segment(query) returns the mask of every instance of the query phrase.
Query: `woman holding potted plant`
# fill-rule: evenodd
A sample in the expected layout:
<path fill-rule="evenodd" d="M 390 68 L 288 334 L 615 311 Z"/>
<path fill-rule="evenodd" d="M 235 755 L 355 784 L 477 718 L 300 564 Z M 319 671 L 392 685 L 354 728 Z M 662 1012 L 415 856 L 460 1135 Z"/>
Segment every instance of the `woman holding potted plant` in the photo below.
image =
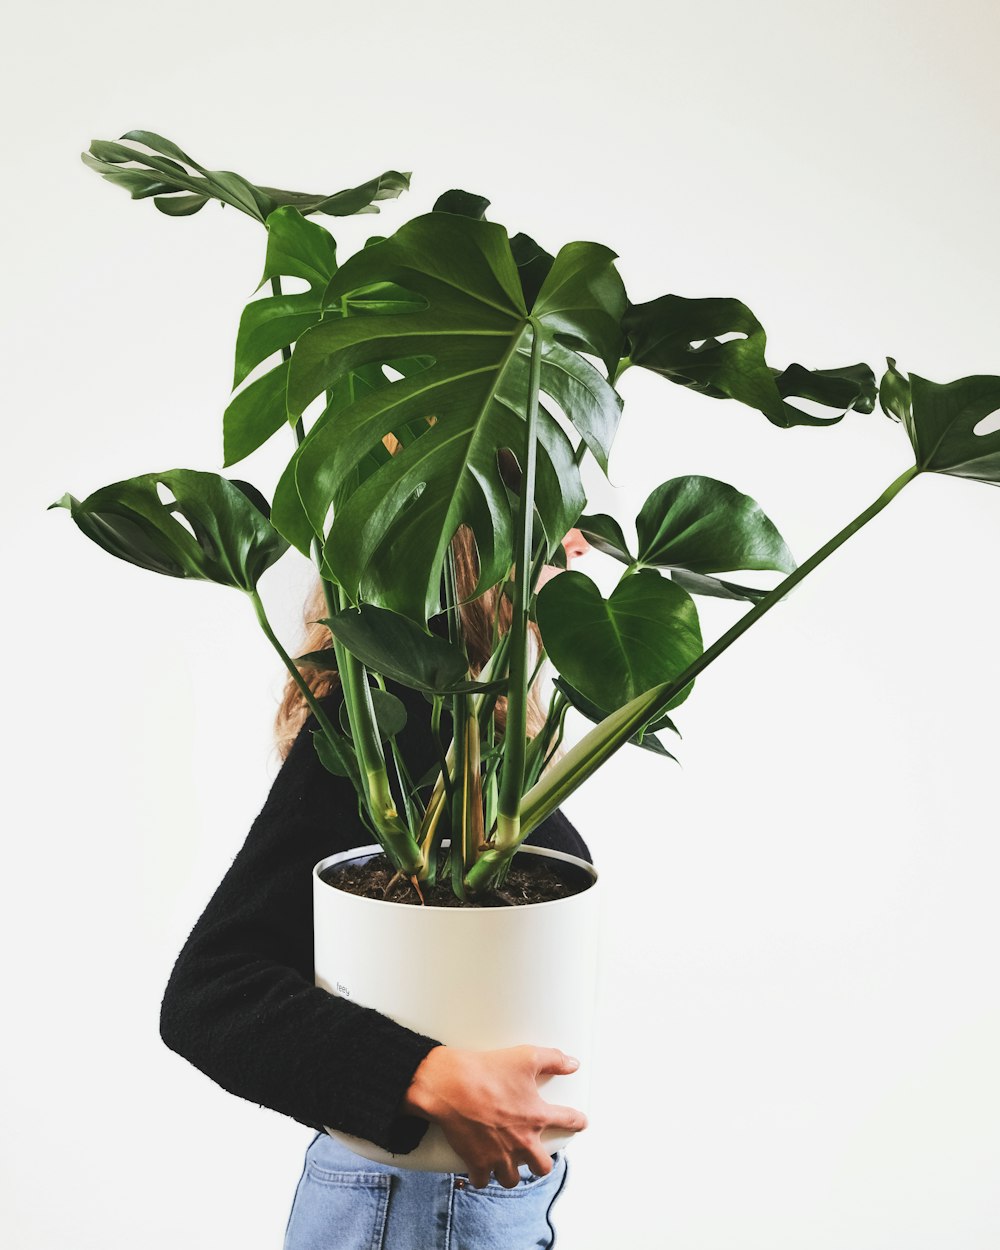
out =
<path fill-rule="evenodd" d="M 333 238 L 307 215 L 363 212 L 407 185 L 398 173 L 329 197 L 258 187 L 232 173 L 206 170 L 163 137 L 141 130 L 123 136 L 152 150 L 95 142 L 85 160 L 105 177 L 173 216 L 188 216 L 216 198 L 267 225 L 264 277 L 273 292 L 246 305 L 237 338 L 234 395 L 223 418 L 225 466 L 237 463 L 283 429 L 293 432 L 296 447 L 269 500 L 249 482 L 183 469 L 141 476 L 56 503 L 103 549 L 142 568 L 240 589 L 289 672 L 295 706 L 282 721 L 290 737 L 304 704 L 311 711 L 245 844 L 177 963 L 164 1004 L 164 1038 L 222 1084 L 310 1125 L 358 1140 L 364 1171 L 310 1165 L 328 1195 L 347 1182 L 364 1186 L 368 1247 L 387 1231 L 390 1155 L 411 1153 L 423 1168 L 440 1144 L 468 1161 L 470 1182 L 498 1175 L 494 1195 L 540 1193 L 558 1174 L 539 1147 L 584 1125 L 580 1113 L 539 1103 L 536 1078 L 576 1081 L 562 1055 L 463 1041 L 461 1049 L 495 1050 L 485 1063 L 438 1046 L 423 1007 L 439 993 L 489 1020 L 494 1040 L 521 1009 L 557 999 L 586 1045 L 586 979 L 567 992 L 565 971 L 593 970 L 593 880 L 582 844 L 557 808 L 626 742 L 669 756 L 658 735 L 708 666 L 922 473 L 937 473 L 1000 484 L 1000 433 L 986 419 L 1000 407 L 1000 377 L 979 374 L 940 384 L 898 370 L 892 356 L 879 386 L 866 363 L 831 369 L 769 366 L 764 329 L 747 306 L 732 298 L 629 300 L 610 249 L 595 242 L 568 242 L 556 255 L 484 218 L 487 200 L 454 190 L 388 238 L 373 238 L 341 265 Z M 671 478 L 652 489 L 628 535 L 614 516 L 588 515 L 580 464 L 590 454 L 605 472 L 623 406 L 617 380 L 635 366 L 713 399 L 735 399 L 782 428 L 835 425 L 848 413 L 881 410 L 905 429 L 915 458 L 874 502 L 799 565 L 761 506 L 729 484 L 700 474 Z M 315 611 L 334 643 L 292 659 L 272 632 L 257 582 L 292 545 L 315 563 L 321 578 Z M 347 845 L 362 826 L 386 856 L 385 896 L 423 903 L 438 888 L 455 908 L 370 905 L 405 941 L 357 938 L 355 902 L 329 846 L 331 829 Z M 572 858 L 527 839 L 577 851 L 578 886 L 552 908 L 476 906 L 509 890 L 520 863 Z M 578 571 L 547 580 L 571 526 L 625 569 L 608 597 Z M 558 914 L 560 931 L 547 945 L 574 953 L 544 983 L 510 996 L 488 957 L 540 977 L 546 968 L 524 937 Z M 703 645 L 696 595 L 753 605 L 709 646 Z M 478 1189 L 459 1176 L 435 1208 L 442 1236 Z M 544 717 L 531 700 L 541 650 L 559 675 Z M 443 915 L 477 919 L 467 939 L 425 942 Z M 558 756 L 568 706 L 595 722 L 584 738 Z M 517 1246 L 523 1230 L 499 1233 L 500 1205 L 471 1244 Z M 728 580 L 746 569 L 783 575 L 771 590 Z M 517 912 L 520 957 L 493 923 Z M 841 412 L 816 416 L 789 402 L 797 397 Z M 284 294 L 282 278 L 304 282 L 309 289 Z M 309 940 L 311 864 L 315 953 Z M 407 996 L 407 1011 L 392 1010 L 396 990 Z M 313 1146 L 336 1150 L 321 1130 Z"/>
<path fill-rule="evenodd" d="M 556 1050 L 532 1044 L 485 1053 L 448 1047 L 314 985 L 309 873 L 322 855 L 367 842 L 351 784 L 323 769 L 309 739 L 316 724 L 296 684 L 288 680 L 274 729 L 285 761 L 251 833 L 178 956 L 161 1008 L 161 1034 L 166 1044 L 230 1091 L 315 1127 L 288 1227 L 287 1250 L 318 1244 L 369 1245 L 376 1226 L 384 1230 L 386 1250 L 427 1249 L 442 1218 L 452 1223 L 463 1245 L 551 1245 L 550 1210 L 567 1174 L 564 1152 L 551 1157 L 539 1141 L 540 1129 L 576 1132 L 587 1125 L 583 1112 L 543 1102 L 537 1079 L 575 1071 L 576 1061 Z M 330 1125 L 402 1155 L 417 1146 L 432 1120 L 469 1165 L 466 1175 L 411 1171 L 361 1159 L 323 1130 Z M 408 713 L 405 749 L 416 760 L 433 763 L 428 704 L 418 693 L 394 686 Z M 589 859 L 588 848 L 564 816 L 557 811 L 536 830 L 531 842 Z M 473 664 L 478 669 L 489 658 L 471 640 L 488 637 L 494 602 L 477 599 L 461 608 Z M 324 646 L 322 588 L 317 584 L 306 609 L 306 652 Z M 314 670 L 309 683 L 325 708 L 335 715 L 341 696 L 335 677 Z M 456 539 L 463 597 L 471 590 L 468 539 Z M 577 529 L 563 539 L 567 565 L 589 545 Z M 545 716 L 533 691 L 530 728 L 537 730 Z M 499 699 L 495 718 L 503 728 L 504 702 Z M 498 1201 L 501 1188 L 521 1201 Z"/>

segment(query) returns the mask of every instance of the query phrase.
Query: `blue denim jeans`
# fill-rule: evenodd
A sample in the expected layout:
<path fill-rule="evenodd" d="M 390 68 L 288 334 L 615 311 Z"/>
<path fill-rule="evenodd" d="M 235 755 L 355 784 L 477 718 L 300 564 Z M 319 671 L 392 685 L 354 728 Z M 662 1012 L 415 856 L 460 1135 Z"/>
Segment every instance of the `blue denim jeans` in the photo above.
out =
<path fill-rule="evenodd" d="M 553 1156 L 553 1169 L 546 1177 L 535 1177 L 526 1165 L 520 1166 L 521 1182 L 513 1189 L 504 1188 L 493 1178 L 485 1189 L 473 1188 L 466 1174 L 416 1172 L 364 1160 L 323 1132 L 309 1145 L 287 1226 L 283 1250 L 545 1250 L 556 1245 L 551 1210 L 564 1185 L 568 1171 L 564 1151 Z"/>

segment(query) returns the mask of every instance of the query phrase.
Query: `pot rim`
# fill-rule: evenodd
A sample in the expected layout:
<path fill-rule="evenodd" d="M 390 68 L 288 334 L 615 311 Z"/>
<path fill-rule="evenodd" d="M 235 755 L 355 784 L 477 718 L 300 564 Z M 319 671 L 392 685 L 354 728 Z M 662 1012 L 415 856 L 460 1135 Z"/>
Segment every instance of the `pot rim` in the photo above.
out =
<path fill-rule="evenodd" d="M 322 858 L 313 868 L 312 873 L 315 882 L 345 897 L 364 904 L 375 904 L 381 907 L 399 908 L 400 904 L 389 900 L 370 898 L 339 889 L 322 878 L 322 872 L 336 864 L 363 857 L 383 853 L 383 849 L 378 843 L 350 849 Z M 570 903 L 579 897 L 590 894 L 599 881 L 599 875 L 595 867 L 587 860 L 569 853 L 540 846 L 523 844 L 517 848 L 517 854 L 524 852 L 566 862 L 584 870 L 591 880 L 587 887 L 571 895 L 560 898 L 521 905 L 525 908 L 533 909 Z M 476 915 L 486 911 L 495 911 L 495 908 L 468 907 L 448 907 L 435 904 L 426 904 L 420 910 L 446 911 L 453 915 Z M 442 839 L 442 846 L 450 846 L 450 839 Z M 520 906 L 506 910 L 510 912 L 521 910 Z"/>

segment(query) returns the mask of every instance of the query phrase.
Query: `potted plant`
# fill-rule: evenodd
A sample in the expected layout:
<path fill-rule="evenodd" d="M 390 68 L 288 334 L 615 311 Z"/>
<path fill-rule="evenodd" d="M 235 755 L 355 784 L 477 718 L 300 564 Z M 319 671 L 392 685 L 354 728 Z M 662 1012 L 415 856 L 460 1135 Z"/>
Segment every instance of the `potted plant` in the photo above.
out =
<path fill-rule="evenodd" d="M 768 365 L 763 328 L 744 303 L 730 298 L 629 300 L 608 248 L 595 242 L 568 242 L 555 254 L 485 218 L 488 201 L 461 191 L 445 192 L 433 208 L 338 264 L 334 239 L 310 217 L 370 211 L 409 184 L 398 172 L 329 197 L 282 191 L 204 168 L 158 134 L 134 130 L 117 143 L 95 142 L 83 159 L 105 177 L 171 215 L 190 215 L 213 198 L 258 218 L 268 229 L 261 296 L 247 305 L 237 334 L 234 397 L 223 415 L 224 469 L 236 464 L 287 426 L 295 437 L 291 456 L 269 499 L 247 481 L 189 469 L 147 474 L 58 502 L 90 538 L 119 558 L 168 575 L 203 579 L 240 589 L 316 716 L 315 748 L 325 768 L 351 781 L 373 846 L 359 850 L 351 877 L 382 871 L 381 896 L 364 898 L 328 860 L 314 869 L 317 981 L 456 1046 L 497 1046 L 539 1035 L 586 1059 L 595 954 L 596 873 L 523 846 L 528 834 L 626 742 L 669 756 L 661 737 L 703 670 L 922 472 L 1000 483 L 1000 431 L 978 432 L 1000 403 L 1000 377 L 978 375 L 939 385 L 889 364 L 879 384 L 867 364 L 825 369 Z M 615 384 L 629 368 L 643 368 L 714 399 L 735 399 L 781 427 L 835 425 L 849 411 L 882 413 L 904 426 L 915 461 L 866 509 L 800 565 L 757 502 L 731 484 L 692 474 L 655 485 L 635 521 L 634 541 L 614 517 L 588 512 L 580 466 L 589 453 L 604 470 L 624 406 Z M 291 546 L 313 560 L 323 583 L 331 647 L 292 658 L 274 636 L 257 581 Z M 496 620 L 490 659 L 475 672 L 463 638 L 456 561 L 461 542 L 475 551 L 476 595 L 493 595 Z M 542 582 L 542 569 L 560 558 L 562 536 L 573 526 L 624 569 L 609 597 L 576 570 Z M 406 712 L 390 685 L 424 693 L 440 758 L 435 768 L 418 777 L 396 741 Z M 751 604 L 731 629 L 705 647 L 695 601 L 704 594 Z M 560 898 L 510 907 L 509 874 L 548 868 Z M 526 731 L 527 693 L 543 657 L 557 673 L 544 725 L 530 738 Z M 457 1171 L 462 1164 L 434 1131 L 399 1165 Z M 490 946 L 520 960 L 516 995 L 476 972 Z M 320 706 L 304 674 L 336 671 L 343 697 L 338 722 Z M 566 715 L 571 706 L 595 723 L 580 741 L 560 755 Z M 385 943 L 409 952 L 407 984 L 383 971 Z M 719 575 L 770 569 L 783 577 L 767 591 Z M 557 1078 L 560 1099 L 585 1103 L 579 1074 Z M 572 960 L 530 959 L 531 950 L 573 948 Z M 816 417 L 795 406 L 796 397 L 829 407 L 832 415 Z M 283 293 L 282 278 L 305 280 L 307 291 Z M 507 726 L 498 734 L 493 713 L 503 699 Z M 351 1139 L 352 1148 L 379 1159 L 382 1152 Z"/>

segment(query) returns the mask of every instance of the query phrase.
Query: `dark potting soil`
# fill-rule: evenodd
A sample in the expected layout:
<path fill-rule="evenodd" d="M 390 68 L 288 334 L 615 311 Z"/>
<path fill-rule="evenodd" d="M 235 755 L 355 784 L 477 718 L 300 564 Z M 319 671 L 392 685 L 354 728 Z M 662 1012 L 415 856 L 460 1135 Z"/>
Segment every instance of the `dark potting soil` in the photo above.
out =
<path fill-rule="evenodd" d="M 454 894 L 449 880 L 439 880 L 433 887 L 421 882 L 424 904 L 439 907 L 491 907 L 516 906 L 551 901 L 580 893 L 593 883 L 589 874 L 574 865 L 539 855 L 517 854 L 513 861 L 502 886 L 497 890 L 477 895 L 474 901 L 464 902 Z M 396 872 L 382 853 L 368 858 L 347 861 L 325 871 L 321 878 L 329 884 L 358 896 L 419 906 L 422 902 L 409 879 L 399 879 L 386 891 Z"/>

